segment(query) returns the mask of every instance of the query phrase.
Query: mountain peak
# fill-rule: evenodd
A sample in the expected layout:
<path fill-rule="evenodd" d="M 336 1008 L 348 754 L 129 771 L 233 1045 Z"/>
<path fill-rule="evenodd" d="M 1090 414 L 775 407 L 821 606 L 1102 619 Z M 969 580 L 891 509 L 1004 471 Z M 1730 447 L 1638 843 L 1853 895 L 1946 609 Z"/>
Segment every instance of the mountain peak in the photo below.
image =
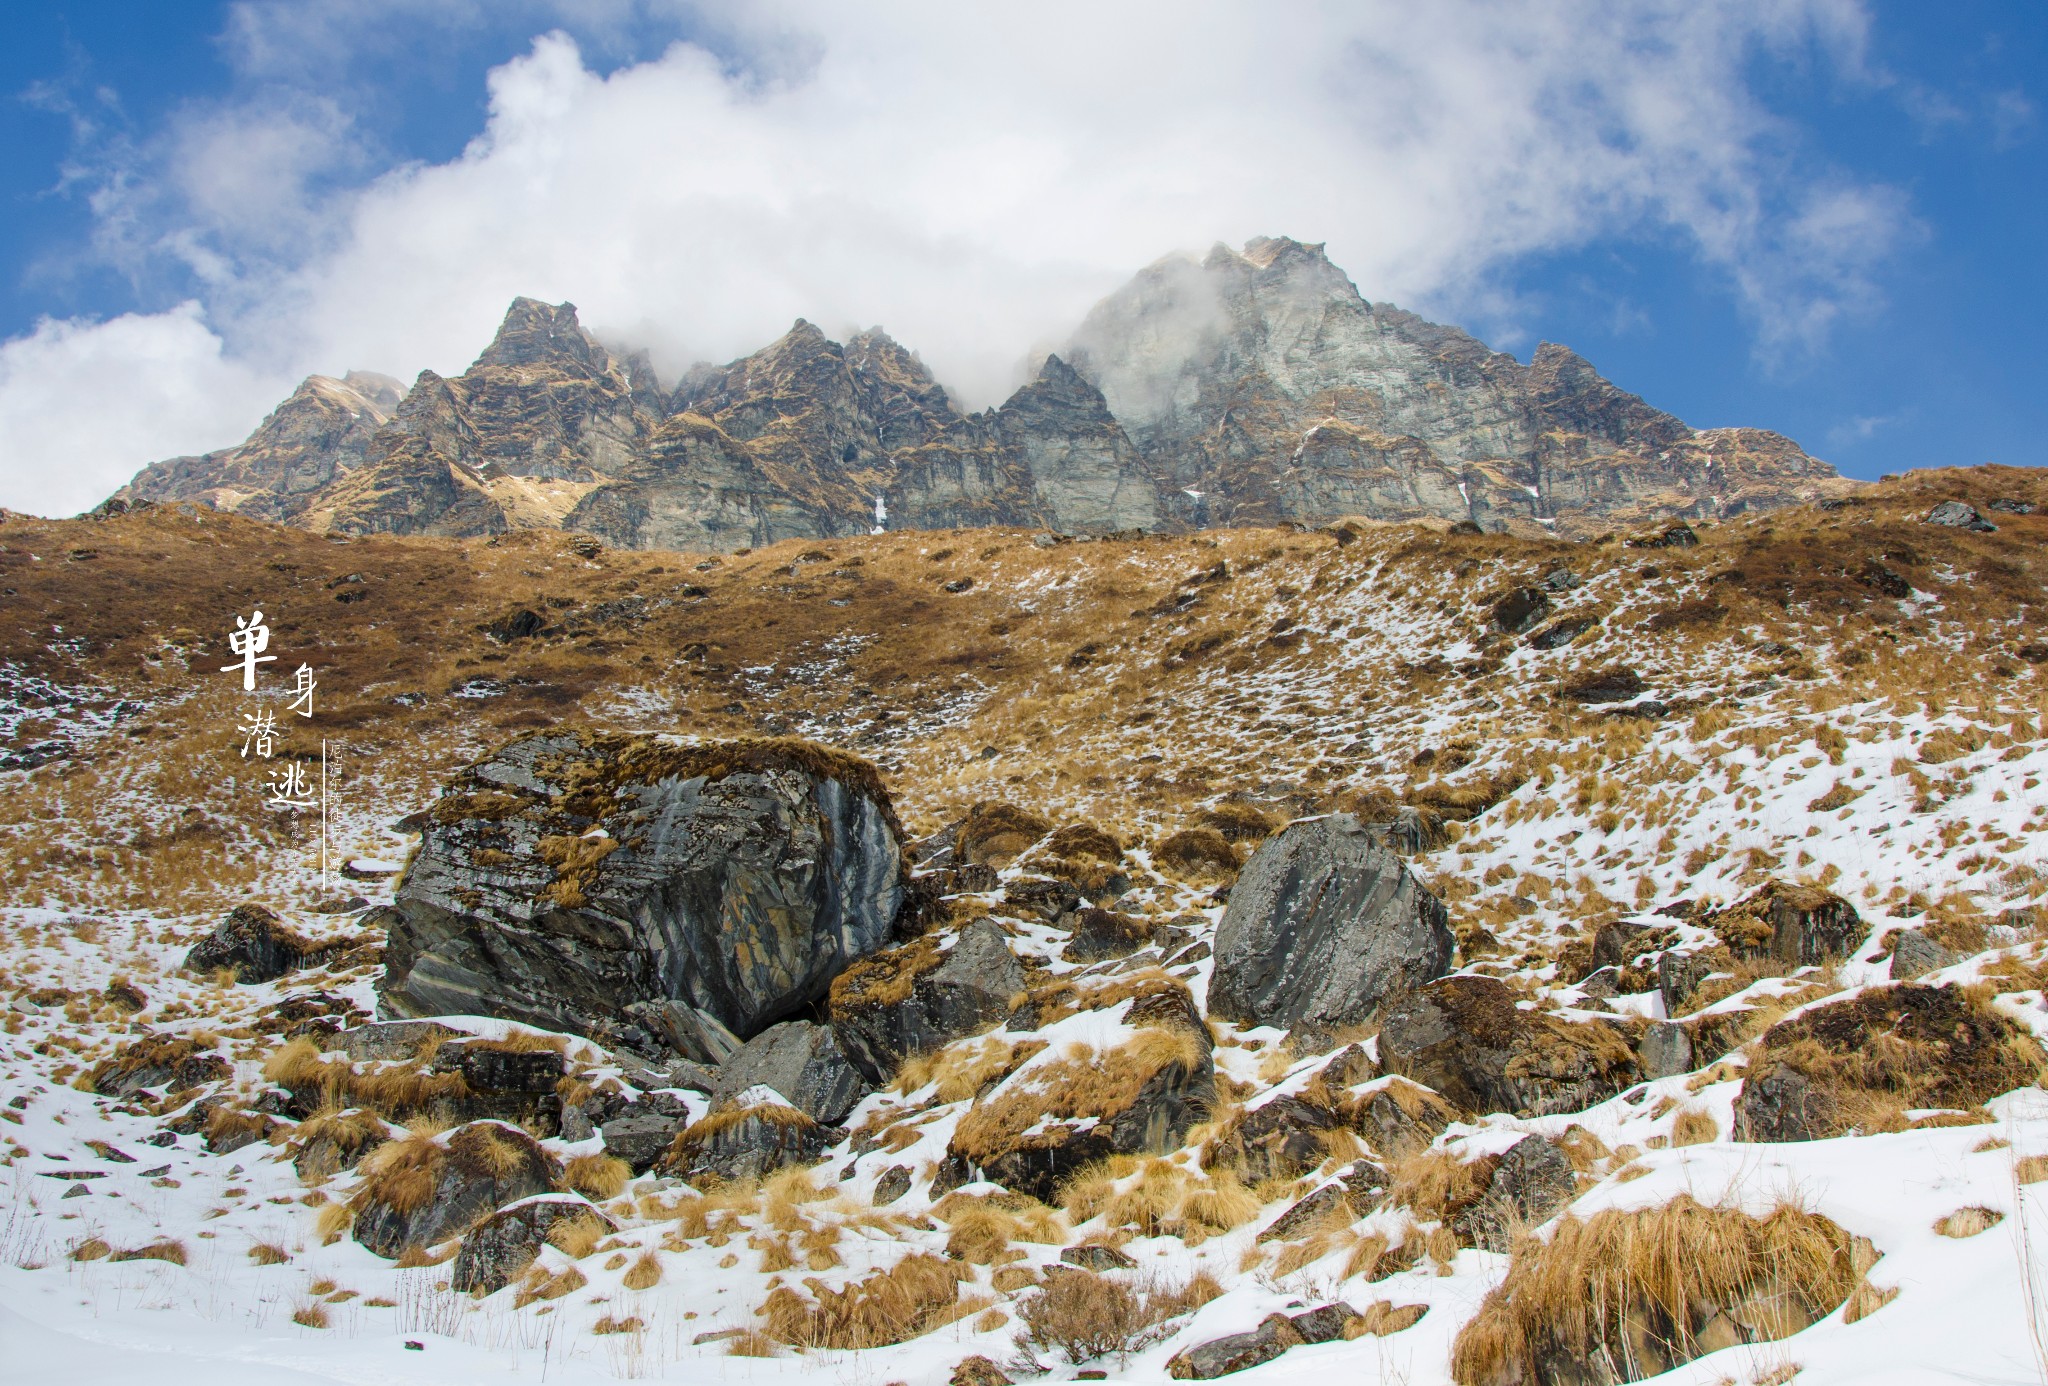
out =
<path fill-rule="evenodd" d="M 513 300 L 492 342 L 474 363 L 472 368 L 574 364 L 589 369 L 602 369 L 607 352 L 581 327 L 574 304 L 566 302 L 553 305 L 521 295 Z"/>

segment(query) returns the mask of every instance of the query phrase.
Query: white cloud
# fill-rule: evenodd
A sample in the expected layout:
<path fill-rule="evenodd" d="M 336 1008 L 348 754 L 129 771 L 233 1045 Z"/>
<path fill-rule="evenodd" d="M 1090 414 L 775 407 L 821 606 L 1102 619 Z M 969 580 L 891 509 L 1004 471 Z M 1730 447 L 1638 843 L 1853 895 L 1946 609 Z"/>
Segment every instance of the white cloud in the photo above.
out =
<path fill-rule="evenodd" d="M 223 356 L 220 338 L 207 327 L 200 304 L 188 301 L 162 314 L 121 316 L 102 322 L 41 321 L 32 333 L 0 345 L 0 475 L 7 480 L 9 506 L 48 515 L 69 515 L 89 509 L 130 479 L 137 460 L 201 452 L 247 434 L 292 381 Z"/>
<path fill-rule="evenodd" d="M 833 332 L 880 323 L 911 347 L 969 404 L 1000 398 L 1033 348 L 1057 343 L 1097 297 L 1164 252 L 1273 233 L 1323 241 L 1369 297 L 1455 316 L 1487 315 L 1517 258 L 1602 237 L 1679 233 L 1726 276 L 1772 350 L 1815 344 L 1838 313 L 1870 298 L 1870 275 L 1905 215 L 1894 194 L 1834 178 L 1813 198 L 1796 142 L 1744 86 L 1759 48 L 1852 69 L 1861 61 L 1862 10 L 1848 0 L 1539 4 L 1392 0 L 1282 9 L 1201 3 L 995 7 L 784 0 L 743 8 L 675 10 L 699 41 L 599 76 L 569 39 L 551 34 L 492 74 L 487 127 L 447 164 L 401 167 L 361 187 L 330 187 L 354 137 L 344 110 L 308 96 L 270 125 L 275 92 L 187 122 L 138 195 L 115 200 L 124 242 L 203 268 L 212 333 L 188 310 L 164 318 L 159 338 L 193 357 L 130 356 L 177 387 L 79 376 L 68 394 L 0 392 L 7 439 L 0 502 L 34 509 L 66 420 L 94 414 L 93 469 L 112 478 L 183 447 L 140 400 L 213 391 L 191 419 L 254 418 L 277 397 L 273 382 L 314 371 L 462 369 L 515 293 L 574 300 L 597 332 L 650 346 L 667 369 L 755 350 L 802 314 Z M 307 35 L 378 34 L 414 15 L 424 33 L 474 18 L 469 0 L 424 7 L 358 0 L 352 6 L 272 4 L 238 9 L 233 45 L 253 67 L 303 69 Z M 135 331 L 147 319 L 43 328 L 19 348 Z M 664 0 L 578 0 L 575 10 L 619 24 L 664 10 Z"/>

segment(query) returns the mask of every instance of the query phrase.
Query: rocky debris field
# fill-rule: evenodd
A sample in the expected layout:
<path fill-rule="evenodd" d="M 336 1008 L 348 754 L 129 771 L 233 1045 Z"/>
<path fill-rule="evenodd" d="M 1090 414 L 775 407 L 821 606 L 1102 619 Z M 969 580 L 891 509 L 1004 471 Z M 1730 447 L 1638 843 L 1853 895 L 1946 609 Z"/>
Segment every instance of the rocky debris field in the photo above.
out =
<path fill-rule="evenodd" d="M 10 552 L 97 533 L 94 616 L 30 590 L 74 646 L 24 635 L 4 654 L 51 687 L 94 687 L 137 708 L 0 780 L 10 852 L 0 1027 L 11 1079 L 0 1109 L 0 1287 L 13 1370 L 238 1382 L 851 1376 L 909 1383 L 1348 1375 L 1364 1381 L 1529 1384 L 2033 1379 L 2042 1306 L 2032 1226 L 2048 1176 L 2048 884 L 2035 839 L 2048 814 L 2048 705 L 2036 688 L 2033 495 L 2008 473 L 1955 473 L 1884 499 L 1724 526 L 1664 526 L 1582 547 L 1368 526 L 1088 544 L 1008 538 L 906 638 L 895 625 L 940 536 L 879 536 L 814 560 L 792 550 L 718 561 L 408 539 L 341 545 L 228 517 L 171 514 L 0 529 Z M 332 705 L 349 772 L 324 880 L 304 824 L 252 818 L 221 796 L 236 750 L 204 716 L 212 652 L 179 607 L 294 578 L 336 609 L 333 664 L 382 667 Z M 122 606 L 149 553 L 217 547 L 208 590 Z M 701 715 L 666 691 L 712 662 L 779 696 Z M 845 606 L 785 598 L 809 567 L 859 560 Z M 799 678 L 815 622 L 839 630 L 836 672 Z M 821 737 L 877 702 L 908 729 Z M 984 685 L 972 703 L 920 699 L 970 667 Z M 973 639 L 1005 643 L 981 664 L 945 663 Z M 674 565 L 703 596 L 667 597 Z"/>

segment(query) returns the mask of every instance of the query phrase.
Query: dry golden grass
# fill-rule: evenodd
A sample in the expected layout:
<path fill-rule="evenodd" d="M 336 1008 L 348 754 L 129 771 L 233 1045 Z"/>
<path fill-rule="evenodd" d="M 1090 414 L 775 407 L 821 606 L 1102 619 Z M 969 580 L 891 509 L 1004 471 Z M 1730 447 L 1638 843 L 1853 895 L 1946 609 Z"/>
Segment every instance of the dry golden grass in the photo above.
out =
<path fill-rule="evenodd" d="M 808 1297 L 785 1285 L 772 1290 L 761 1309 L 767 1335 L 776 1342 L 807 1348 L 860 1349 L 906 1341 L 947 1323 L 959 1299 L 959 1285 L 972 1274 L 964 1265 L 922 1253 L 907 1256 L 885 1271 L 877 1271 L 836 1291 L 818 1282 L 807 1282 Z"/>
<path fill-rule="evenodd" d="M 602 1202 L 620 1196 L 632 1178 L 631 1168 L 623 1161 L 604 1153 L 578 1155 L 569 1160 L 564 1167 L 562 1183 L 595 1202 Z"/>
<path fill-rule="evenodd" d="M 636 1316 L 620 1318 L 607 1314 L 602 1316 L 592 1325 L 591 1332 L 597 1335 L 631 1334 L 643 1332 L 646 1327 L 645 1321 Z"/>
<path fill-rule="evenodd" d="M 1055 1351 L 1075 1366 L 1114 1354 L 1125 1358 L 1146 1340 L 1157 1321 L 1139 1294 L 1121 1280 L 1080 1269 L 1053 1276 L 1039 1291 L 1022 1301 L 1019 1312 L 1023 1324 L 1019 1344 L 1042 1351 Z"/>
<path fill-rule="evenodd" d="M 1455 1340 L 1451 1373 L 1462 1386 L 1483 1386 L 1533 1378 L 1539 1362 L 1557 1356 L 1582 1361 L 1604 1351 L 1632 1379 L 1658 1374 L 1726 1341 L 1770 1341 L 1800 1330 L 1844 1302 L 1867 1270 L 1847 1234 L 1824 1218 L 1786 1204 L 1762 1219 L 1731 1209 L 1707 1208 L 1683 1196 L 1659 1208 L 1562 1219 L 1549 1242 L 1526 1237 L 1515 1246 L 1507 1275 Z"/>
<path fill-rule="evenodd" d="M 325 1306 L 314 1302 L 302 1302 L 295 1307 L 291 1317 L 292 1322 L 304 1327 L 319 1329 L 327 1329 L 330 1325 L 330 1316 Z"/>
<path fill-rule="evenodd" d="M 68 1259 L 78 1262 L 91 1261 L 108 1257 L 113 1251 L 111 1245 L 101 1238 L 91 1237 L 77 1242 L 68 1253 Z"/>
<path fill-rule="evenodd" d="M 890 1085 L 895 1091 L 908 1095 L 932 1084 L 938 1102 L 949 1103 L 971 1100 L 990 1084 L 1001 1079 L 1046 1047 L 1044 1040 L 1012 1040 L 992 1034 L 972 1043 L 959 1042 L 907 1059 Z"/>
<path fill-rule="evenodd" d="M 259 1265 L 274 1265 L 288 1263 L 291 1258 L 288 1252 L 275 1244 L 258 1242 L 248 1249 L 248 1256 L 253 1263 Z"/>
<path fill-rule="evenodd" d="M 1709 1143 L 1719 1140 L 1721 1136 L 1720 1125 L 1713 1115 L 1702 1108 L 1689 1107 L 1679 1110 L 1674 1118 L 1670 1140 L 1673 1146 L 1682 1146 Z"/>
<path fill-rule="evenodd" d="M 2003 1221 L 2005 1216 L 2003 1212 L 1973 1204 L 1946 1215 L 1935 1222 L 1934 1229 L 1940 1235 L 1955 1239 L 1961 1239 L 1978 1235 Z"/>

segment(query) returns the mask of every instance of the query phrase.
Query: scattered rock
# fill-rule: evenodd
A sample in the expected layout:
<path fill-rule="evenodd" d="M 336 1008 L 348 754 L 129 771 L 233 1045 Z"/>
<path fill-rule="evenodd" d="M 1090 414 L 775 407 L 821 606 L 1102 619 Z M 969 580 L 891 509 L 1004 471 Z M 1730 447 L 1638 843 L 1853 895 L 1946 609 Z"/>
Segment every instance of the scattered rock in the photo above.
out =
<path fill-rule="evenodd" d="M 437 799 L 396 902 L 381 993 L 384 1012 L 400 1018 L 482 1013 L 586 1035 L 651 1054 L 669 1052 L 683 1036 L 650 1026 L 635 1003 L 677 1002 L 745 1039 L 821 1000 L 835 974 L 887 941 L 905 892 L 897 820 L 879 775 L 866 761 L 807 741 L 770 738 L 683 746 L 657 736 L 546 732 L 521 738 L 461 773 Z M 682 1056 L 704 1063 L 722 1056 L 685 1050 Z"/>
<path fill-rule="evenodd" d="M 1651 535 L 1632 537 L 1624 541 L 1627 548 L 1672 548 L 1695 547 L 1699 543 L 1697 533 L 1690 526 L 1680 520 Z"/>
<path fill-rule="evenodd" d="M 757 1035 L 721 1066 L 713 1096 L 728 1101 L 744 1090 L 758 1085 L 770 1088 L 822 1126 L 836 1125 L 871 1089 L 849 1059 L 832 1028 L 798 1020 L 781 1023 Z"/>
<path fill-rule="evenodd" d="M 210 934 L 190 949 L 183 963 L 186 969 L 203 974 L 225 967 L 233 970 L 237 983 L 248 984 L 273 981 L 302 966 L 310 949 L 305 940 L 289 929 L 275 913 L 262 905 L 246 904 L 234 908 Z"/>
<path fill-rule="evenodd" d="M 913 1173 L 907 1166 L 895 1165 L 884 1170 L 877 1180 L 872 1200 L 873 1205 L 877 1207 L 886 1206 L 899 1200 L 910 1191 L 913 1181 Z"/>
<path fill-rule="evenodd" d="M 2018 501 L 2007 498 L 1995 498 L 1987 503 L 1986 509 L 1998 512 L 2019 515 L 2030 515 L 2036 512 L 2036 507 L 2032 502 Z"/>
<path fill-rule="evenodd" d="M 1432 1088 L 1471 1114 L 1510 1110 L 1523 1117 L 1577 1111 L 1613 1095 L 1641 1077 L 1633 1046 L 1621 1027 L 1602 1021 L 1573 1022 L 1517 1007 L 1515 993 L 1498 979 L 1479 976 L 1445 977 L 1392 1003 L 1382 1015 L 1378 1054 L 1383 1067 Z"/>
<path fill-rule="evenodd" d="M 608 1233 L 617 1231 L 617 1224 L 585 1199 L 573 1194 L 545 1194 L 500 1208 L 466 1233 L 453 1264 L 450 1285 L 456 1293 L 492 1293 L 509 1283 L 532 1265 L 556 1224 L 592 1222 Z"/>
<path fill-rule="evenodd" d="M 354 1200 L 353 1239 L 374 1254 L 393 1260 L 407 1251 L 423 1252 L 448 1238 L 464 1233 L 483 1217 L 511 1203 L 552 1190 L 562 1171 L 529 1135 L 501 1122 L 486 1121 L 466 1124 L 437 1139 L 417 1138 L 383 1147 L 365 1164 L 364 1181 Z"/>
<path fill-rule="evenodd" d="M 1412 878 L 1403 863 L 1351 814 L 1297 821 L 1261 846 L 1234 885 L 1215 939 L 1216 962 L 1208 1000 L 1212 1014 L 1235 1022 L 1316 1031 L 1363 1023 L 1376 1013 L 1386 997 L 1447 972 L 1455 944 L 1442 903 Z"/>
<path fill-rule="evenodd" d="M 995 1026 L 1010 1014 L 1025 989 L 1025 974 L 1000 927 L 986 917 L 968 923 L 950 950 L 942 951 L 930 937 L 862 960 L 833 981 L 828 1008 L 831 1023 L 850 1060 L 871 1083 L 885 1082 L 906 1058 Z"/>
<path fill-rule="evenodd" d="M 1982 532 L 1996 532 L 1997 526 L 1988 521 L 1972 506 L 1966 502 L 1950 500 L 1936 505 L 1925 517 L 1925 522 L 1939 526 Z"/>

